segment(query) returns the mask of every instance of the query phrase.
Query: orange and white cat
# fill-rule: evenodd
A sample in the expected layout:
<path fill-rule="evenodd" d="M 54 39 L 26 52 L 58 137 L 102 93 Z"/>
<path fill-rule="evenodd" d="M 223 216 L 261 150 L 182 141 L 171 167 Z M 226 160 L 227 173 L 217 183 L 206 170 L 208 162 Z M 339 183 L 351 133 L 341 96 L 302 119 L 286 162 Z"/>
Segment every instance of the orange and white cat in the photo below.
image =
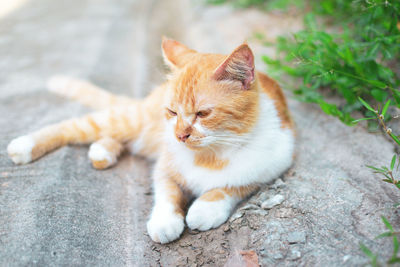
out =
<path fill-rule="evenodd" d="M 100 111 L 78 118 L 68 120 L 49 126 L 27 135 L 14 139 L 8 146 L 9 157 L 17 164 L 28 163 L 57 148 L 69 144 L 91 144 L 88 155 L 95 169 L 103 169 L 114 165 L 122 150 L 127 147 L 134 153 L 157 159 L 153 172 L 155 201 L 147 227 L 149 235 L 155 242 L 166 243 L 178 239 L 184 229 L 186 204 L 189 195 L 196 198 L 187 211 L 186 222 L 189 228 L 203 231 L 220 226 L 227 220 L 237 203 L 256 190 L 259 184 L 274 180 L 292 164 L 294 145 L 294 132 L 284 96 L 278 84 L 266 75 L 255 71 L 253 53 L 247 44 L 242 44 L 229 55 L 198 53 L 173 40 L 163 38 L 162 47 L 164 58 L 172 70 L 166 82 L 154 90 L 147 98 L 140 100 L 113 95 L 89 83 L 65 77 L 55 77 L 48 82 L 50 90 L 81 102 Z"/>

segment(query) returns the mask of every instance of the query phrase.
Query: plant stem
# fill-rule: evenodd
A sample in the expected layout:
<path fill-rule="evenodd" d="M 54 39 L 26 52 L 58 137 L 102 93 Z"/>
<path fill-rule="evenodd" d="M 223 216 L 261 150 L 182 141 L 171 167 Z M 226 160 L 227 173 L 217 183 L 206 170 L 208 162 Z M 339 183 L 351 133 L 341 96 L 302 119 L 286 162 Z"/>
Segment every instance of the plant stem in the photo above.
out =
<path fill-rule="evenodd" d="M 393 138 L 391 134 L 392 132 L 391 128 L 388 128 L 385 123 L 384 120 L 384 119 L 383 115 L 378 113 L 378 111 L 375 111 L 376 116 L 379 121 L 385 132 L 391 139 L 397 143 L 396 139 Z"/>

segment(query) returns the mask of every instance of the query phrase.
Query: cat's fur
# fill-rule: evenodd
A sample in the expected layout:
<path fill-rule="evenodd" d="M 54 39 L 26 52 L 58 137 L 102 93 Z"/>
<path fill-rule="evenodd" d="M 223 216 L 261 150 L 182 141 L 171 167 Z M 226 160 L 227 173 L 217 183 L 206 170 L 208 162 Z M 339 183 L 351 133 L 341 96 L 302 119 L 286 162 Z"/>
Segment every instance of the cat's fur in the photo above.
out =
<path fill-rule="evenodd" d="M 173 40 L 164 39 L 162 45 L 165 62 L 173 69 L 166 82 L 157 88 L 145 99 L 137 100 L 110 94 L 86 82 L 60 77 L 50 79 L 49 87 L 52 91 L 79 101 L 100 111 L 78 118 L 64 121 L 44 128 L 30 134 L 15 139 L 8 145 L 8 153 L 16 164 L 28 163 L 57 148 L 69 144 L 91 144 L 88 155 L 95 169 L 103 169 L 114 165 L 124 147 L 128 146 L 132 152 L 157 159 L 153 176 L 154 182 L 155 204 L 147 225 L 149 235 L 155 242 L 166 243 L 177 239 L 184 230 L 185 208 L 188 193 L 196 198 L 186 213 L 186 222 L 189 228 L 203 231 L 217 227 L 226 221 L 237 203 L 254 191 L 260 183 L 268 182 L 277 177 L 291 165 L 294 145 L 294 132 L 284 96 L 278 84 L 267 76 L 254 70 L 254 60 L 252 52 L 246 43 L 241 45 L 228 56 L 223 55 L 198 53 Z"/>

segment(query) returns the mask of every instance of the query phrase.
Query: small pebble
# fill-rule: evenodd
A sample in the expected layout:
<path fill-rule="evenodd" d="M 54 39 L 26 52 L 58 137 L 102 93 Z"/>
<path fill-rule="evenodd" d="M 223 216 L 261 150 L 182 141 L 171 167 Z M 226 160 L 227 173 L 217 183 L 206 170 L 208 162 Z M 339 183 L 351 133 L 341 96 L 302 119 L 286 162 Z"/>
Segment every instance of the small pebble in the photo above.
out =
<path fill-rule="evenodd" d="M 343 263 L 347 262 L 351 257 L 351 255 L 345 255 L 343 258 Z"/>
<path fill-rule="evenodd" d="M 258 200 L 262 202 L 268 199 L 269 197 L 269 193 L 267 192 L 263 192 L 259 195 L 258 199 L 260 199 Z"/>
<path fill-rule="evenodd" d="M 272 184 L 272 188 L 276 189 L 278 188 L 282 188 L 286 186 L 286 185 L 283 181 L 282 179 L 277 179 L 273 185 Z"/>
<path fill-rule="evenodd" d="M 290 244 L 301 243 L 305 243 L 306 239 L 306 234 L 303 232 L 292 232 L 288 234 L 288 238 L 287 239 Z"/>
<path fill-rule="evenodd" d="M 239 211 L 235 213 L 234 213 L 229 220 L 229 222 L 231 222 L 235 221 L 235 220 L 240 218 L 243 217 L 244 213 L 244 212 Z"/>
<path fill-rule="evenodd" d="M 253 214 L 257 215 L 262 216 L 268 215 L 269 213 L 267 210 L 259 209 L 255 210 L 251 210 L 247 213 L 249 214 Z"/>
<path fill-rule="evenodd" d="M 292 249 L 289 253 L 288 257 L 286 257 L 290 260 L 296 260 L 300 258 L 301 256 L 301 252 L 296 249 Z"/>
<path fill-rule="evenodd" d="M 277 260 L 285 258 L 283 257 L 285 256 L 281 253 L 279 252 L 271 255 L 273 259 Z"/>
<path fill-rule="evenodd" d="M 259 206 L 258 206 L 254 204 L 248 204 L 240 208 L 240 210 L 254 210 L 259 209 Z"/>
<path fill-rule="evenodd" d="M 285 199 L 286 198 L 282 195 L 278 194 L 274 196 L 265 201 L 261 204 L 261 208 L 266 209 L 270 209 L 282 203 Z"/>

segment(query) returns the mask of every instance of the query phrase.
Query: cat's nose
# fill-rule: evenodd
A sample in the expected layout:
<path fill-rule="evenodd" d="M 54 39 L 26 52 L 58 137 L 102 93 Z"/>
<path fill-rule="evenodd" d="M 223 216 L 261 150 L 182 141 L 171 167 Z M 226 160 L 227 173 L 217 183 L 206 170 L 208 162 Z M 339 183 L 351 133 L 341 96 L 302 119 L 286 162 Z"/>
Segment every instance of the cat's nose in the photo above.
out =
<path fill-rule="evenodd" d="M 182 141 L 183 142 L 184 142 L 189 138 L 190 134 L 185 134 L 187 133 L 183 134 L 177 134 L 178 139 Z"/>

